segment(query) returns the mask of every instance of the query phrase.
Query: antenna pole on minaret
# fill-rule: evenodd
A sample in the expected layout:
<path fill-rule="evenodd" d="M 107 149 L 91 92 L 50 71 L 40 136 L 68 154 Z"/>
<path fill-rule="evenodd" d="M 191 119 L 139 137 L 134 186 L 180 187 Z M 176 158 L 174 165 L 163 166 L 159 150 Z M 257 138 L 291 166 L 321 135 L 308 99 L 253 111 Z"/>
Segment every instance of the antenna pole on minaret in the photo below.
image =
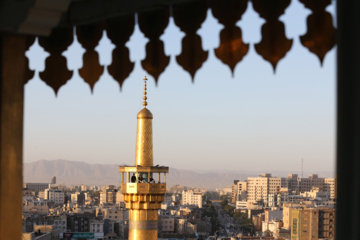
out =
<path fill-rule="evenodd" d="M 145 76 L 143 80 L 144 80 L 144 95 L 143 100 L 144 100 L 143 105 L 146 109 L 147 103 L 147 93 L 146 89 L 147 91 L 147 86 L 146 81 L 148 80 L 146 76 Z"/>

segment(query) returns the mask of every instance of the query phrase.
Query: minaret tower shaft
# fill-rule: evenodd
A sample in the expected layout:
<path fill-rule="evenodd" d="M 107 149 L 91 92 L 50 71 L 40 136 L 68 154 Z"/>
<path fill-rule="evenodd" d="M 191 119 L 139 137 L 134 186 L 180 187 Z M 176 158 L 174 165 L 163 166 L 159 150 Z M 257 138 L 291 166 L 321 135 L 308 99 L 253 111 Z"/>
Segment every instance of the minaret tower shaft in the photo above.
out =
<path fill-rule="evenodd" d="M 146 166 L 153 166 L 153 149 L 152 122 L 153 116 L 151 112 L 146 108 L 147 104 L 147 93 L 146 76 L 144 79 L 144 94 L 143 101 L 144 108 L 138 113 L 137 118 L 138 119 L 137 126 L 137 133 L 136 150 L 135 165 Z"/>
<path fill-rule="evenodd" d="M 146 108 L 147 104 L 147 95 L 146 76 L 145 78 L 143 103 L 144 107 L 137 115 L 137 134 L 136 147 L 135 166 L 120 166 L 119 170 L 122 174 L 121 191 L 123 194 L 127 209 L 129 209 L 129 240 L 156 240 L 158 237 L 158 211 L 161 207 L 161 203 L 164 201 L 164 197 L 166 190 L 166 174 L 169 170 L 169 167 L 160 166 L 153 166 L 153 159 L 152 122 L 153 116 L 151 112 Z"/>

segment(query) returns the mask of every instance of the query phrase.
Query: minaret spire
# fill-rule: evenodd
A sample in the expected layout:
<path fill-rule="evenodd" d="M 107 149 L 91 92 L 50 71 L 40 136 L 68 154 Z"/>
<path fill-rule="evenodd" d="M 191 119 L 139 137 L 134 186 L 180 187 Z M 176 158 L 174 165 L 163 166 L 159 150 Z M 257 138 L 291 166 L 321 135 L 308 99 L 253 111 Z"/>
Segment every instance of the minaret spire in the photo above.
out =
<path fill-rule="evenodd" d="M 146 75 L 144 78 L 144 99 L 143 104 L 144 108 L 137 114 L 137 132 L 136 147 L 135 162 L 134 166 L 120 166 L 118 170 L 122 173 L 121 182 L 121 191 L 123 194 L 127 209 L 129 209 L 129 229 L 128 240 L 158 240 L 158 209 L 161 209 L 161 203 L 163 202 L 166 191 L 166 175 L 169 171 L 168 167 L 156 165 L 153 164 L 153 145 L 152 124 L 153 116 L 149 109 L 146 108 L 147 104 L 147 96 Z"/>
<path fill-rule="evenodd" d="M 144 94 L 143 101 L 144 99 L 143 105 L 146 109 L 147 103 L 147 86 L 146 81 L 148 80 L 146 76 L 145 76 L 143 80 L 144 80 Z"/>

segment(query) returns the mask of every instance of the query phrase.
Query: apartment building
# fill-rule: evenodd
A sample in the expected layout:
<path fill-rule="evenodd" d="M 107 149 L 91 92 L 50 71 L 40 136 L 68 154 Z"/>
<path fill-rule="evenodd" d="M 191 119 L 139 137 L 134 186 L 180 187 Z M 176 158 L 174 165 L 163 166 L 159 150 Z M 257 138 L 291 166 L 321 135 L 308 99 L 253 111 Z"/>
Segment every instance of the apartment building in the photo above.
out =
<path fill-rule="evenodd" d="M 103 217 L 113 221 L 126 220 L 128 219 L 128 212 L 125 208 L 121 208 L 117 206 L 115 207 L 110 207 L 102 208 L 101 210 Z"/>
<path fill-rule="evenodd" d="M 289 174 L 287 178 L 273 177 L 269 173 L 265 173 L 257 177 L 249 177 L 246 183 L 247 196 L 247 200 L 252 203 L 257 203 L 255 202 L 261 201 L 267 206 L 275 204 L 269 202 L 269 196 L 274 195 L 287 195 L 288 193 L 299 194 L 305 192 L 310 192 L 315 189 L 319 189 L 319 192 L 324 192 L 328 193 L 331 200 L 335 198 L 335 178 L 319 178 L 317 174 L 310 174 L 308 178 L 299 178 L 297 174 Z M 327 194 L 321 194 L 317 194 L 324 196 Z M 237 193 L 241 192 L 238 189 Z M 237 184 L 239 185 L 239 181 Z M 246 184 L 242 185 L 242 187 Z"/>
<path fill-rule="evenodd" d="M 234 180 L 233 185 L 232 183 L 232 187 L 231 202 L 234 203 L 235 203 L 237 198 L 238 191 L 238 187 L 237 182 L 238 184 L 239 180 Z"/>
<path fill-rule="evenodd" d="M 24 183 L 24 186 L 23 187 L 30 190 L 37 191 L 43 191 L 48 188 L 49 188 L 49 183 Z"/>
<path fill-rule="evenodd" d="M 23 212 L 37 213 L 42 214 L 46 214 L 47 216 L 49 209 L 48 205 L 46 202 L 38 201 L 26 200 L 24 201 L 23 202 Z"/>
<path fill-rule="evenodd" d="M 193 190 L 186 190 L 188 191 L 183 190 L 182 195 L 182 205 L 195 205 L 199 207 L 200 208 L 202 208 L 202 199 L 203 193 L 199 191 Z"/>
<path fill-rule="evenodd" d="M 335 179 L 333 178 L 325 178 L 324 181 L 325 185 L 324 183 L 324 191 L 329 192 L 330 194 L 330 199 L 334 200 L 336 198 L 335 185 Z"/>
<path fill-rule="evenodd" d="M 282 187 L 286 185 L 286 181 L 284 179 L 277 177 L 272 177 L 270 173 L 265 173 L 257 177 L 249 177 L 247 181 L 246 187 L 247 191 L 247 200 L 253 203 L 257 202 L 258 201 L 262 201 L 267 204 L 268 199 L 268 195 L 273 194 L 280 193 Z"/>
<path fill-rule="evenodd" d="M 53 225 L 55 229 L 59 229 L 62 232 L 66 232 L 67 230 L 67 220 L 66 216 L 61 216 L 63 217 L 60 217 L 55 220 L 54 221 L 54 225 Z"/>
<path fill-rule="evenodd" d="M 299 208 L 297 209 L 293 209 L 291 215 L 291 240 L 303 240 L 334 239 L 335 233 L 335 209 L 323 208 L 318 209 L 314 208 Z"/>
<path fill-rule="evenodd" d="M 65 202 L 65 195 L 64 191 L 56 189 L 45 189 L 44 192 L 44 199 L 55 203 L 56 204 L 64 204 Z"/>
<path fill-rule="evenodd" d="M 246 194 L 247 188 L 247 181 L 240 182 L 239 180 L 234 180 L 234 182 L 232 186 L 232 195 L 231 202 L 235 204 L 237 202 L 235 201 L 242 200 L 242 201 L 246 200 L 247 192 Z M 239 200 L 239 196 L 240 194 L 241 198 Z"/>
<path fill-rule="evenodd" d="M 309 174 L 308 178 L 301 178 L 296 174 L 289 174 L 288 178 L 286 179 L 288 188 L 291 192 L 299 194 L 301 192 L 308 192 L 312 190 L 314 188 L 320 188 L 320 191 L 327 192 L 329 192 L 330 196 L 331 199 L 335 199 L 335 179 L 333 178 L 319 178 L 317 174 Z"/>
<path fill-rule="evenodd" d="M 100 204 L 106 203 L 113 204 L 117 202 L 116 198 L 117 196 L 118 191 L 114 185 L 108 185 L 104 187 L 104 188 L 100 193 Z"/>
<path fill-rule="evenodd" d="M 175 218 L 173 217 L 162 216 L 160 222 L 160 226 L 161 232 L 174 232 L 175 230 Z"/>
<path fill-rule="evenodd" d="M 89 226 L 90 228 L 89 232 L 97 233 L 104 232 L 104 224 L 103 220 L 90 220 Z"/>
<path fill-rule="evenodd" d="M 85 204 L 85 196 L 84 192 L 77 192 L 72 194 L 71 195 L 71 203 L 81 205 Z"/>

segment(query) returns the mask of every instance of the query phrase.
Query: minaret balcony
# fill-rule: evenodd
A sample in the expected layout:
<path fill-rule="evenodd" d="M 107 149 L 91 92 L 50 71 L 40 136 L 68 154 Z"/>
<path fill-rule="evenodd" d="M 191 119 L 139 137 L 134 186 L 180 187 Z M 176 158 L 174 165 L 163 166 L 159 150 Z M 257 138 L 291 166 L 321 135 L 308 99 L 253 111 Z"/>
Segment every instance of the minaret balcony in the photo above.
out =
<path fill-rule="evenodd" d="M 166 183 L 122 183 L 121 186 L 121 193 L 126 194 L 165 194 L 166 192 Z"/>
<path fill-rule="evenodd" d="M 122 175 L 121 178 L 121 192 L 124 194 L 166 194 L 166 174 L 169 170 L 169 168 L 164 166 L 120 166 L 119 169 Z"/>

